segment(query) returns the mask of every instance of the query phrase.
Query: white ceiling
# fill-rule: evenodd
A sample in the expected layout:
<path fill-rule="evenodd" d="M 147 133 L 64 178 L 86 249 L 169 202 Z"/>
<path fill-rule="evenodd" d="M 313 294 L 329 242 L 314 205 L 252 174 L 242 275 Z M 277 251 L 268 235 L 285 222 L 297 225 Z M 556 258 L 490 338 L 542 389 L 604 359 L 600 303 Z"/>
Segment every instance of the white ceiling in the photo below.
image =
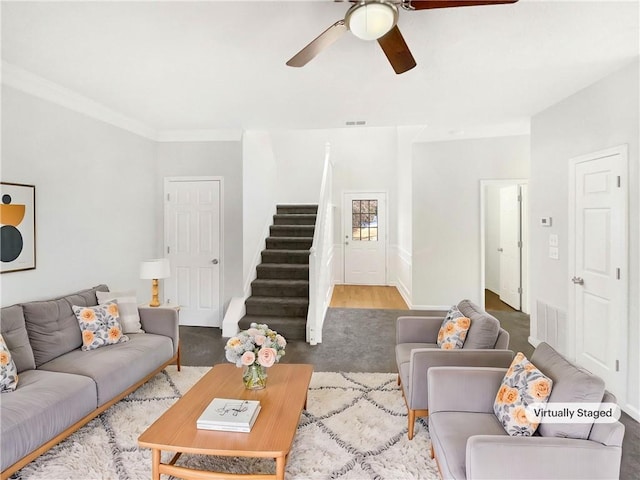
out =
<path fill-rule="evenodd" d="M 522 0 L 512 5 L 455 8 L 409 12 L 401 10 L 398 24 L 419 66 L 404 74 L 396 76 L 376 42 L 364 42 L 347 33 L 302 69 L 287 67 L 285 62 L 332 23 L 344 17 L 349 4 L 330 1 L 210 1 L 2 2 L 2 60 L 58 84 L 159 131 L 278 128 L 343 128 L 346 121 L 365 120 L 368 126 L 425 125 L 434 130 L 458 131 L 483 125 L 525 125 L 534 114 L 630 62 L 639 52 L 639 1 L 552 1 Z"/>

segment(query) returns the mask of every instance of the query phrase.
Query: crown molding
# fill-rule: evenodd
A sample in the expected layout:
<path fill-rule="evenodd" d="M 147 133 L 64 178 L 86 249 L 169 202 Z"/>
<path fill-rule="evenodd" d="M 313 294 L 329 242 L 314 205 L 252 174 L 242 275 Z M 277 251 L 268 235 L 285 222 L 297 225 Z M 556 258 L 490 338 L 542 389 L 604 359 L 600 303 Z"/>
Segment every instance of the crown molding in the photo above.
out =
<path fill-rule="evenodd" d="M 158 135 L 156 130 L 142 122 L 122 114 L 82 95 L 3 60 L 2 62 L 1 80 L 3 84 L 34 96 L 51 102 L 71 110 L 128 131 L 151 140 L 157 140 Z"/>
<path fill-rule="evenodd" d="M 243 134 L 243 129 L 218 129 L 216 130 L 167 130 L 159 131 L 156 140 L 159 142 L 213 142 L 236 141 L 241 141 Z"/>
<path fill-rule="evenodd" d="M 509 122 L 499 123 L 495 124 L 473 125 L 461 125 L 456 128 L 446 127 L 431 128 L 426 126 L 414 137 L 413 141 L 428 143 L 432 142 L 451 141 L 475 139 L 501 137 L 530 135 L 530 118 L 519 118 Z"/>

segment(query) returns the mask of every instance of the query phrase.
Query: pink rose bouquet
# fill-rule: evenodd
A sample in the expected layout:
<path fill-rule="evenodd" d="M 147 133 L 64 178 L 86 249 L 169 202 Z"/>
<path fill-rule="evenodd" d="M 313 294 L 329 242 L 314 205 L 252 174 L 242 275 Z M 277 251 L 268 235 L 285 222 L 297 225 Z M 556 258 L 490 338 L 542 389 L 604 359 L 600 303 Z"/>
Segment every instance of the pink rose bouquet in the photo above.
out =
<path fill-rule="evenodd" d="M 271 329 L 265 324 L 252 323 L 249 329 L 239 332 L 236 336 L 229 338 L 225 346 L 225 354 L 226 358 L 229 362 L 234 363 L 237 367 L 250 366 L 257 362 L 260 365 L 264 367 L 270 367 L 277 363 L 285 353 L 286 341 L 284 337 Z"/>

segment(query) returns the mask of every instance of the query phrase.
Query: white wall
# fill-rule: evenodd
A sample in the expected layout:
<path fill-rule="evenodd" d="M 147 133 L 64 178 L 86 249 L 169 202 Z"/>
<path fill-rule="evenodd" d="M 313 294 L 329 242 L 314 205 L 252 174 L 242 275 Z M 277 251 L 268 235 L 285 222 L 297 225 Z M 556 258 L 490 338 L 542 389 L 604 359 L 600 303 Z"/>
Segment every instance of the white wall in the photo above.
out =
<path fill-rule="evenodd" d="M 325 148 L 328 136 L 326 130 L 279 130 L 270 133 L 274 155 L 277 163 L 277 203 L 284 204 L 298 203 L 303 204 L 318 204 L 325 157 Z"/>
<path fill-rule="evenodd" d="M 570 158 L 622 144 L 629 144 L 629 246 L 630 275 L 628 348 L 629 354 L 627 403 L 640 417 L 640 356 L 638 352 L 640 320 L 640 244 L 639 197 L 640 193 L 639 164 L 640 101 L 638 92 L 639 78 L 639 64 L 637 60 L 630 65 L 534 116 L 531 125 L 531 148 L 532 162 L 530 187 L 531 239 L 531 301 L 533 306 L 537 300 L 567 311 L 569 280 L 573 273 L 568 271 L 568 164 Z M 549 233 L 559 234 L 559 260 L 550 260 L 546 254 Z M 544 216 L 553 216 L 552 228 L 542 228 L 537 225 L 537 219 Z M 535 338 L 537 330 L 536 313 L 534 308 L 531 317 L 531 333 Z"/>
<path fill-rule="evenodd" d="M 500 254 L 498 250 L 500 246 L 500 186 L 488 185 L 485 188 L 485 287 L 498 295 L 500 291 Z"/>
<path fill-rule="evenodd" d="M 254 279 L 256 274 L 255 267 L 260 259 L 260 253 L 264 248 L 268 228 L 272 223 L 278 196 L 278 167 L 274 153 L 271 137 L 267 131 L 246 131 L 243 136 L 243 174 L 242 199 L 243 247 L 243 288 L 246 296 L 249 292 L 249 282 Z"/>
<path fill-rule="evenodd" d="M 154 255 L 155 244 L 155 225 L 154 212 L 156 200 L 155 178 L 153 173 L 156 143 L 149 140 L 3 85 L 2 95 L 2 181 L 36 185 L 36 248 L 37 266 L 35 270 L 2 274 L 0 278 L 2 305 L 39 299 L 46 299 L 104 283 L 112 290 L 137 288 L 139 299 L 150 293 L 148 282 L 139 280 L 139 262 Z"/>
<path fill-rule="evenodd" d="M 450 306 L 467 297 L 480 305 L 481 266 L 480 237 L 480 179 L 500 179 L 529 178 L 529 136 L 503 137 L 415 144 L 413 163 L 413 288 L 412 303 L 414 308 L 424 308 Z"/>
<path fill-rule="evenodd" d="M 413 208 L 412 199 L 412 168 L 413 148 L 416 136 L 424 130 L 424 126 L 397 127 L 397 160 L 396 168 L 397 176 L 397 204 L 394 212 L 390 211 L 390 218 L 395 221 L 394 229 L 397 233 L 396 240 L 390 246 L 390 268 L 389 283 L 395 285 L 407 303 L 411 305 L 412 291 L 412 212 Z"/>
<path fill-rule="evenodd" d="M 243 234 L 241 221 L 243 217 L 242 178 L 242 143 L 238 141 L 218 141 L 214 142 L 181 142 L 159 143 L 157 149 L 156 174 L 155 179 L 156 193 L 154 200 L 156 220 L 156 251 L 158 256 L 162 256 L 164 232 L 164 208 L 163 193 L 165 177 L 177 177 L 218 176 L 223 177 L 223 214 L 224 222 L 222 226 L 223 240 L 222 264 L 224 269 L 222 277 L 223 306 L 225 311 L 232 297 L 242 295 Z"/>

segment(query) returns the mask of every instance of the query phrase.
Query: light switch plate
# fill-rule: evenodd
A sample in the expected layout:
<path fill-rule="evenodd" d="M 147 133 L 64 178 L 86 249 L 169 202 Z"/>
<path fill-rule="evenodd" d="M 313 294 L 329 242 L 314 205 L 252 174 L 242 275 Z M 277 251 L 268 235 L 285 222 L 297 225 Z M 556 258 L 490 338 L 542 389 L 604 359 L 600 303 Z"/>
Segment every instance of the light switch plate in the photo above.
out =
<path fill-rule="evenodd" d="M 557 259 L 559 258 L 559 251 L 558 247 L 549 247 L 549 258 L 558 260 Z"/>
<path fill-rule="evenodd" d="M 551 234 L 550 233 L 548 242 L 549 246 L 556 247 L 558 246 L 558 235 L 556 234 Z"/>

